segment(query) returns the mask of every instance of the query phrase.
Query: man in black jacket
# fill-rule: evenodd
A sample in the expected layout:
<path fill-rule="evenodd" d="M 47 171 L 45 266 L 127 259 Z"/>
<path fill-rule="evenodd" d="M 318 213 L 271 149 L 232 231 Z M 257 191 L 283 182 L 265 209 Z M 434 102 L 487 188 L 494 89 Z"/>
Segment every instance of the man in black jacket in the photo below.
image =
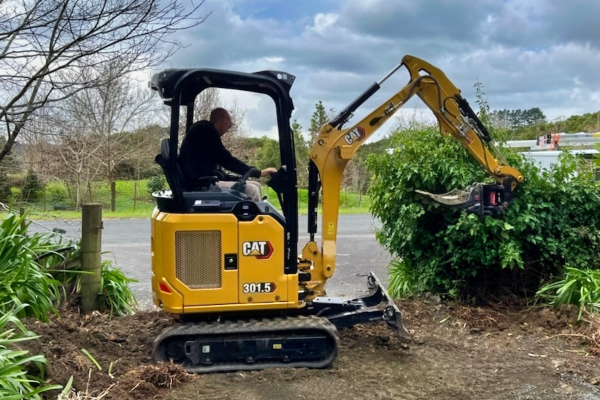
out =
<path fill-rule="evenodd" d="M 224 108 L 216 108 L 211 112 L 209 121 L 203 120 L 197 122 L 190 127 L 181 145 L 179 161 L 189 190 L 194 190 L 198 185 L 197 178 L 205 176 L 218 176 L 220 180 L 217 184 L 223 188 L 229 188 L 234 185 L 236 181 L 225 181 L 226 176 L 221 169 L 221 166 L 232 172 L 242 175 L 252 168 L 232 155 L 223 145 L 221 138 L 233 125 L 230 114 Z M 247 181 L 246 188 L 246 194 L 254 201 L 259 201 L 262 196 L 260 183 L 253 181 Z M 253 176 L 257 178 L 277 173 L 275 168 L 270 167 L 261 171 L 260 176 Z"/>

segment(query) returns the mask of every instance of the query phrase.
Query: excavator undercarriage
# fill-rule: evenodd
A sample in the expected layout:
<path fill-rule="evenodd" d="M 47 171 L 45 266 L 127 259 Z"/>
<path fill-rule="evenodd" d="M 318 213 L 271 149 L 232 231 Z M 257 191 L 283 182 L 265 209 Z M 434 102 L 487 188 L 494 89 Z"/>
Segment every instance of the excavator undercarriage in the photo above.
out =
<path fill-rule="evenodd" d="M 399 310 L 374 274 L 370 273 L 367 280 L 371 293 L 365 297 L 348 300 L 325 297 L 316 299 L 304 308 L 285 316 L 274 316 L 269 313 L 251 318 L 230 316 L 226 318 L 205 316 L 199 322 L 193 318 L 181 318 L 182 322 L 167 329 L 154 341 L 154 354 L 157 361 L 181 363 L 188 372 L 204 373 L 262 369 L 276 367 L 295 367 L 322 368 L 331 364 L 337 356 L 339 340 L 337 328 L 346 328 L 357 324 L 384 321 L 403 339 L 410 340 L 411 336 L 404 328 Z"/>

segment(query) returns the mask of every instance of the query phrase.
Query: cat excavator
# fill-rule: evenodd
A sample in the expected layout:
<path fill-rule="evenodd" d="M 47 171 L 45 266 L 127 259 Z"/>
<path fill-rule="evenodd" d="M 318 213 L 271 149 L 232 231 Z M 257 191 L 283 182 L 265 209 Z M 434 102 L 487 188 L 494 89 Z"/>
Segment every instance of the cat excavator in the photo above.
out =
<path fill-rule="evenodd" d="M 402 337 L 409 339 L 411 335 L 404 328 L 400 312 L 377 277 L 371 273 L 367 280 L 369 291 L 366 296 L 348 300 L 326 296 L 325 284 L 335 273 L 340 188 L 344 169 L 359 147 L 414 95 L 418 95 L 437 117 L 441 134 L 451 135 L 463 145 L 495 182 L 473 184 L 465 190 L 455 190 L 443 195 L 420 192 L 429 199 L 482 216 L 495 216 L 509 208 L 517 184 L 524 179 L 521 173 L 508 165 L 495 146 L 489 133 L 459 91 L 439 69 L 415 56 L 405 56 L 399 64 L 322 127 L 310 152 L 308 195 L 308 241 L 298 255 L 298 187 L 293 135 L 290 125 L 293 103 L 289 93 L 295 79 L 293 75 L 280 71 L 246 73 L 213 69 L 170 69 L 153 75 L 150 85 L 170 108 L 169 137 L 163 140 L 156 160 L 164 170 L 170 190 L 153 193 L 157 204 L 151 219 L 152 285 L 154 303 L 163 310 L 179 317 L 178 322 L 164 330 L 154 342 L 154 358 L 158 361 L 173 361 L 191 372 L 239 371 L 279 367 L 299 367 L 320 368 L 329 366 L 337 357 L 339 341 L 337 328 L 383 320 Z M 279 208 L 267 201 L 250 201 L 244 193 L 244 184 L 253 171 L 243 175 L 232 189 L 220 189 L 214 176 L 202 177 L 204 190 L 191 191 L 186 188 L 178 159 L 179 129 L 187 131 L 193 123 L 194 103 L 197 96 L 208 88 L 231 89 L 263 94 L 270 97 L 275 104 L 279 139 L 281 166 L 267 184 L 277 193 Z M 355 125 L 344 127 L 359 107 L 379 90 L 382 84 L 403 66 L 408 70 L 410 82 Z M 319 244 L 316 237 L 319 199 L 322 203 L 321 237 Z"/>

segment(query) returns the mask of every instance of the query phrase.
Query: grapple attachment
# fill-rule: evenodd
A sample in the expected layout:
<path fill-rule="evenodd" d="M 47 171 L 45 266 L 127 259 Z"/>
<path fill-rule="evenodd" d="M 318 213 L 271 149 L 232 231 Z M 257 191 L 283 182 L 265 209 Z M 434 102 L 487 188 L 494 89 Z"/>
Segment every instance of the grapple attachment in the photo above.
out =
<path fill-rule="evenodd" d="M 438 203 L 452 207 L 466 210 L 468 212 L 483 216 L 487 215 L 491 216 L 495 216 L 507 210 L 514 197 L 512 189 L 510 184 L 495 184 L 477 183 L 468 187 L 464 190 L 454 189 L 446 194 L 434 194 L 416 189 L 417 193 Z"/>

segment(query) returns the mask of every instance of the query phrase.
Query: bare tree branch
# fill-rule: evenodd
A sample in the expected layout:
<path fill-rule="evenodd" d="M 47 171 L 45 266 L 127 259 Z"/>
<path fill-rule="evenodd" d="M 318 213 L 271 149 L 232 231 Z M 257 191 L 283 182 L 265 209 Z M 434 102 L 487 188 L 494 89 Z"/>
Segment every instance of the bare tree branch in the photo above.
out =
<path fill-rule="evenodd" d="M 199 15 L 199 9 L 203 2 L 196 3 L 179 0 L 4 0 L 0 4 L 0 69 L 3 77 L 0 81 L 0 122 L 5 128 L 6 143 L 0 151 L 0 163 L 8 153 L 26 123 L 35 111 L 46 104 L 63 101 L 87 89 L 107 84 L 113 77 L 81 73 L 87 69 L 102 70 L 105 66 L 119 62 L 121 75 L 143 70 L 160 64 L 183 45 L 172 38 L 172 34 L 198 25 L 205 21 L 208 15 Z"/>

